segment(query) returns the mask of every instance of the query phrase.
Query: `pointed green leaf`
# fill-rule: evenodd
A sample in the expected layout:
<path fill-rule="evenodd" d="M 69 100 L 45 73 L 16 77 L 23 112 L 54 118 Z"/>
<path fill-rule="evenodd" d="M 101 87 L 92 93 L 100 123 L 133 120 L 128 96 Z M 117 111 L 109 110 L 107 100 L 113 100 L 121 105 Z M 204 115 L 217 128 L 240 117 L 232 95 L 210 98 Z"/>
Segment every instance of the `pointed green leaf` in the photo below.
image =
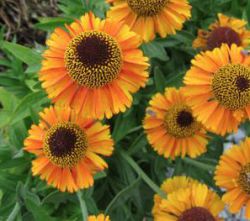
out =
<path fill-rule="evenodd" d="M 42 58 L 40 54 L 29 48 L 18 44 L 5 41 L 2 43 L 2 47 L 7 50 L 20 60 L 29 65 L 33 65 L 38 64 L 41 62 L 41 58 Z"/>

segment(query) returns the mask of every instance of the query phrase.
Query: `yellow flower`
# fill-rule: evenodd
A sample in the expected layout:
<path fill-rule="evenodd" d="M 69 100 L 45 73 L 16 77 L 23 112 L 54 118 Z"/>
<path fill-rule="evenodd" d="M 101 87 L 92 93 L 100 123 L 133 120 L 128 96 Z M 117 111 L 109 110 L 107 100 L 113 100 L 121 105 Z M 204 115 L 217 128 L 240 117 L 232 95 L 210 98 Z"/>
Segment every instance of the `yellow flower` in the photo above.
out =
<path fill-rule="evenodd" d="M 87 188 L 93 185 L 94 181 L 93 176 L 96 172 L 101 171 L 108 167 L 107 163 L 98 155 L 111 156 L 113 149 L 113 141 L 110 136 L 109 126 L 102 125 L 100 122 L 89 119 L 82 118 L 82 116 L 69 108 L 51 107 L 40 113 L 40 121 L 38 125 L 33 125 L 29 131 L 29 135 L 24 142 L 25 150 L 36 155 L 36 159 L 32 161 L 32 171 L 33 175 L 38 175 L 49 184 L 57 188 L 61 191 L 65 191 L 74 192 L 82 188 Z"/>
<path fill-rule="evenodd" d="M 210 25 L 208 29 L 209 30 L 201 30 L 203 29 L 198 30 L 198 37 L 194 40 L 193 45 L 194 48 L 200 48 L 204 50 L 211 50 L 217 47 L 219 47 L 224 43 L 228 44 L 230 47 L 233 43 L 239 46 L 246 47 L 249 45 L 250 41 L 250 31 L 247 30 L 246 25 L 247 27 L 247 22 L 243 20 L 230 17 L 224 15 L 220 13 L 218 15 L 218 20 Z"/>
<path fill-rule="evenodd" d="M 242 207 L 246 206 L 246 213 L 245 215 L 247 219 L 250 219 L 250 138 L 246 138 L 246 140 L 238 145 L 234 145 L 224 153 L 221 157 L 218 165 L 215 172 L 215 180 L 217 185 L 226 190 L 226 192 L 223 196 L 222 199 L 225 203 L 229 205 L 230 212 L 235 213 L 239 212 Z"/>
<path fill-rule="evenodd" d="M 152 99 L 149 106 L 146 111 L 146 116 L 143 125 L 147 135 L 149 142 L 156 151 L 161 155 L 167 158 L 170 157 L 174 159 L 175 157 L 180 156 L 184 157 L 184 156 L 188 155 L 193 158 L 198 156 L 206 151 L 206 145 L 208 142 L 206 138 L 206 132 L 201 125 L 196 119 L 193 115 L 190 105 L 188 103 L 186 98 L 183 93 L 183 89 L 178 90 L 174 88 L 166 88 L 164 94 L 157 93 Z"/>
<path fill-rule="evenodd" d="M 192 65 L 184 78 L 184 83 L 186 84 L 185 93 L 196 117 L 201 122 L 210 130 L 220 135 L 224 135 L 228 132 L 237 131 L 240 123 L 250 116 L 250 71 L 249 67 L 250 63 L 250 57 L 244 54 L 242 47 L 238 47 L 234 44 L 230 47 L 224 43 L 220 48 L 216 48 L 212 51 L 200 52 L 192 61 Z"/>
<path fill-rule="evenodd" d="M 105 216 L 104 214 L 100 214 L 97 216 L 90 216 L 88 217 L 88 221 L 110 221 L 110 220 L 109 216 Z"/>
<path fill-rule="evenodd" d="M 116 19 L 118 21 L 122 21 L 129 25 L 132 29 L 134 31 L 141 35 L 144 41 L 147 42 L 154 39 L 157 33 L 162 37 L 165 37 L 169 34 L 175 34 L 177 30 L 181 30 L 185 21 L 191 17 L 191 7 L 187 0 L 107 0 L 107 2 L 112 2 L 113 5 L 107 14 L 108 17 Z"/>
<path fill-rule="evenodd" d="M 161 188 L 167 195 L 166 199 L 161 198 L 159 195 L 155 195 L 154 207 L 152 211 L 155 221 L 217 221 L 221 220 L 218 216 L 223 209 L 224 205 L 219 196 L 205 185 L 186 177 L 174 177 L 166 180 L 163 184 Z"/>
<path fill-rule="evenodd" d="M 83 16 L 71 24 L 66 26 L 66 31 L 60 28 L 55 29 L 47 43 L 49 47 L 43 54 L 44 59 L 42 63 L 42 68 L 39 75 L 39 79 L 43 82 L 42 84 L 52 101 L 62 105 L 70 106 L 81 114 L 87 117 L 101 119 L 105 116 L 109 118 L 114 114 L 125 111 L 132 103 L 132 94 L 139 90 L 140 87 L 144 87 L 148 78 L 147 66 L 149 66 L 148 62 L 148 58 L 144 57 L 142 52 L 139 48 L 141 43 L 140 38 L 136 33 L 132 32 L 127 26 L 113 20 L 101 20 L 90 13 Z"/>

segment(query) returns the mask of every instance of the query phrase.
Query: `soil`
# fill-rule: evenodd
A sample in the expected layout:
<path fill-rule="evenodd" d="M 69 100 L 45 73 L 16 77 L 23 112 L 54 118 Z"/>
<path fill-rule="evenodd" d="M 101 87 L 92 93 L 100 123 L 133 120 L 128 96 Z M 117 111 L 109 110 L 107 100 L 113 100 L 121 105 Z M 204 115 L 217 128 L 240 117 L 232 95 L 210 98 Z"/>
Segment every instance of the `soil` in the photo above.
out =
<path fill-rule="evenodd" d="M 46 37 L 46 33 L 40 30 L 33 28 L 33 24 L 37 23 L 39 17 L 55 17 L 58 15 L 57 0 L 0 0 L 0 23 L 1 29 L 4 33 L 4 39 L 10 41 L 14 38 L 16 38 L 17 43 L 24 45 L 28 45 L 33 46 L 36 41 L 41 44 L 45 44 L 44 43 Z"/>

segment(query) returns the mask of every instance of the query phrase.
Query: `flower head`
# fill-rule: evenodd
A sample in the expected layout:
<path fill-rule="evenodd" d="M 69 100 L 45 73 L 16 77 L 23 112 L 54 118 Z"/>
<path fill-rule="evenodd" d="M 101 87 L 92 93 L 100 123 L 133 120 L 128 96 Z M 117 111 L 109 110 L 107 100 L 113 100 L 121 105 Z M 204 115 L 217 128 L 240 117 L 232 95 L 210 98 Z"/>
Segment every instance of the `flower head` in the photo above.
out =
<path fill-rule="evenodd" d="M 47 42 L 48 48 L 43 55 L 44 59 L 42 63 L 42 68 L 39 74 L 39 78 L 42 82 L 42 86 L 46 91 L 53 102 L 69 106 L 82 114 L 86 117 L 101 119 L 105 116 L 109 118 L 114 114 L 125 111 L 132 103 L 132 98 L 131 94 L 139 90 L 139 88 L 145 86 L 148 76 L 147 69 L 148 65 L 148 58 L 144 57 L 142 51 L 138 48 L 141 44 L 140 37 L 129 29 L 128 26 L 110 19 L 101 20 L 90 13 L 83 16 L 71 24 L 66 26 L 66 31 L 60 28 L 56 28 Z"/>
<path fill-rule="evenodd" d="M 187 0 L 105 0 L 108 2 L 114 3 L 110 10 L 107 14 L 108 17 L 117 19 L 119 21 L 123 21 L 131 27 L 133 31 L 134 31 L 141 35 L 144 41 L 147 42 L 154 39 L 157 33 L 162 37 L 165 37 L 169 34 L 175 34 L 177 30 L 181 30 L 185 21 L 191 17 L 191 7 Z"/>
<path fill-rule="evenodd" d="M 175 177 L 166 180 L 161 187 L 162 190 L 167 193 L 166 199 L 161 198 L 159 195 L 155 195 L 154 206 L 152 211 L 155 221 L 167 220 L 172 221 L 217 221 L 221 220 L 218 216 L 223 209 L 224 205 L 219 196 L 205 185 L 186 177 Z"/>
<path fill-rule="evenodd" d="M 245 215 L 247 219 L 250 219 L 250 138 L 246 138 L 246 140 L 238 145 L 233 146 L 224 153 L 221 157 L 218 165 L 215 172 L 215 180 L 217 185 L 226 190 L 226 192 L 223 196 L 222 199 L 225 203 L 229 205 L 229 210 L 233 213 L 237 213 L 242 208 L 246 205 L 246 213 Z"/>
<path fill-rule="evenodd" d="M 200 29 L 198 32 L 198 37 L 194 40 L 193 45 L 194 48 L 200 48 L 204 50 L 212 50 L 217 47 L 219 47 L 224 43 L 229 45 L 230 46 L 233 44 L 244 47 L 248 46 L 250 42 L 250 31 L 248 31 L 246 27 L 247 23 L 246 21 L 226 16 L 220 13 L 218 15 L 218 20 L 210 25 L 208 29 L 209 30 L 204 30 Z"/>
<path fill-rule="evenodd" d="M 224 135 L 228 132 L 236 132 L 240 123 L 250 116 L 250 71 L 249 67 L 250 63 L 250 57 L 242 53 L 243 48 L 238 47 L 234 44 L 230 47 L 225 44 L 218 48 L 217 48 L 212 51 L 207 51 L 197 55 L 192 61 L 192 66 L 184 78 L 184 83 L 186 84 L 185 93 L 196 117 L 201 122 L 210 130 L 218 134 Z"/>
<path fill-rule="evenodd" d="M 188 155 L 191 157 L 196 157 L 205 152 L 206 150 L 206 145 L 208 142 L 206 138 L 206 132 L 201 125 L 194 116 L 191 108 L 187 101 L 187 99 L 183 93 L 183 89 L 178 90 L 174 88 L 166 88 L 164 94 L 157 93 L 150 101 L 150 105 L 147 109 L 146 114 L 144 121 L 144 128 L 146 132 L 149 142 L 152 146 L 160 155 L 164 155 L 166 158 L 170 157 L 173 159 L 177 156 L 183 156 Z"/>
<path fill-rule="evenodd" d="M 64 108 L 56 106 L 47 108 L 42 112 L 40 114 L 40 121 L 38 125 L 32 125 L 29 131 L 29 135 L 24 142 L 25 150 L 36 155 L 36 159 L 32 161 L 32 171 L 33 175 L 38 175 L 49 184 L 57 188 L 61 191 L 65 191 L 74 192 L 82 188 L 87 188 L 93 185 L 93 176 L 96 172 L 101 171 L 108 167 L 107 163 L 99 155 L 110 156 L 113 150 L 113 142 L 110 136 L 109 127 L 101 124 L 100 122 L 89 119 L 83 118 L 76 112 L 69 108 Z"/>

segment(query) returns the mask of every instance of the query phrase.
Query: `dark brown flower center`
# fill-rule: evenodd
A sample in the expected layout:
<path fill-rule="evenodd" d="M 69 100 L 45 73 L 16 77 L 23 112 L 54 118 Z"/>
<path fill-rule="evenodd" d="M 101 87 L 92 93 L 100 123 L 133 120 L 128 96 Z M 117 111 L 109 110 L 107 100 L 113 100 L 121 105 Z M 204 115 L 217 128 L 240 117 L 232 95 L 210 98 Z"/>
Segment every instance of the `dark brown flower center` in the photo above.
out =
<path fill-rule="evenodd" d="M 43 149 L 45 154 L 53 163 L 61 167 L 71 167 L 75 165 L 84 155 L 87 147 L 87 138 L 84 132 L 77 124 L 69 123 L 59 123 L 51 127 L 47 132 L 44 141 L 44 145 Z"/>
<path fill-rule="evenodd" d="M 104 38 L 101 38 L 96 35 L 92 35 L 87 38 L 83 38 L 79 43 L 76 48 L 79 58 L 80 61 L 85 64 L 90 66 L 101 65 L 105 64 L 110 58 L 110 51 L 109 46 L 107 42 Z"/>
<path fill-rule="evenodd" d="M 65 128 L 61 127 L 63 128 L 59 128 L 52 134 L 51 135 L 48 141 L 48 143 L 50 147 L 51 153 L 55 156 L 64 156 L 72 152 L 75 147 L 75 145 L 77 138 L 75 132 L 75 131 L 70 128 Z"/>
<path fill-rule="evenodd" d="M 173 136 L 179 138 L 192 136 L 198 131 L 201 129 L 201 124 L 193 117 L 191 108 L 185 104 L 176 104 L 169 108 L 169 109 L 166 113 L 165 118 L 164 125 L 168 133 Z"/>
<path fill-rule="evenodd" d="M 213 216 L 207 209 L 200 207 L 194 207 L 190 209 L 189 209 L 182 213 L 183 214 L 179 217 L 178 221 L 216 221 L 216 220 Z"/>
<path fill-rule="evenodd" d="M 181 127 L 185 127 L 189 126 L 193 123 L 194 119 L 191 113 L 187 111 L 181 111 L 177 116 L 177 122 Z"/>
<path fill-rule="evenodd" d="M 116 79 L 121 69 L 122 63 L 122 57 L 120 48 L 117 43 L 115 39 L 111 36 L 103 32 L 93 31 L 89 31 L 87 32 L 83 32 L 74 38 L 69 44 L 66 49 L 64 58 L 65 62 L 66 68 L 70 77 L 77 83 L 82 86 L 90 88 L 96 88 L 104 86 Z"/>
<path fill-rule="evenodd" d="M 211 32 L 207 40 L 207 46 L 209 50 L 219 47 L 224 43 L 228 44 L 229 46 L 234 43 L 239 46 L 241 45 L 241 40 L 239 34 L 229 27 L 218 27 Z"/>
<path fill-rule="evenodd" d="M 248 89 L 249 89 L 249 79 L 248 79 L 243 76 L 238 76 L 236 79 L 236 85 L 239 91 L 244 91 Z"/>
<path fill-rule="evenodd" d="M 156 15 L 163 9 L 168 2 L 170 0 L 127 0 L 127 2 L 130 8 L 139 16 L 148 17 Z"/>

